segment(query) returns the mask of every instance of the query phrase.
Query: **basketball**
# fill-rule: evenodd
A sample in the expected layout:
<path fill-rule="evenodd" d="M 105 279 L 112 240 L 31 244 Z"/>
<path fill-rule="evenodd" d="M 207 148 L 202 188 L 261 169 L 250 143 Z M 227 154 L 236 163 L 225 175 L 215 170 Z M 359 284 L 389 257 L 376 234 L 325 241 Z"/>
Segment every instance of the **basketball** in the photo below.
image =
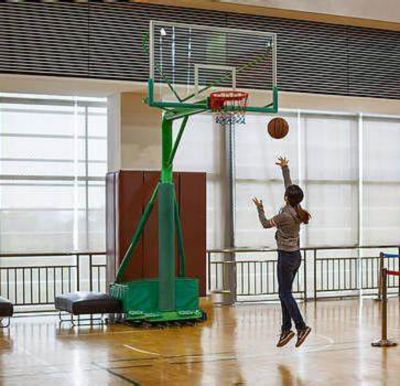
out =
<path fill-rule="evenodd" d="M 286 120 L 280 117 L 276 117 L 276 118 L 271 119 L 268 124 L 268 132 L 270 136 L 276 139 L 280 139 L 285 137 L 288 133 L 289 129 L 289 126 Z"/>

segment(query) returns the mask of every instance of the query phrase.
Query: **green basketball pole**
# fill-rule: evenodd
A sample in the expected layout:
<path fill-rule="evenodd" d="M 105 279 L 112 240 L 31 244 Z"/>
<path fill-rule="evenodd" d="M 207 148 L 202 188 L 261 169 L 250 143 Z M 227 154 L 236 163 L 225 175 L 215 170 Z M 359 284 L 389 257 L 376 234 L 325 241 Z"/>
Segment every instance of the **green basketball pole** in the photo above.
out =
<path fill-rule="evenodd" d="M 175 196 L 173 179 L 172 164 L 170 160 L 173 144 L 173 132 L 172 134 L 173 121 L 163 118 L 161 130 L 162 146 L 162 160 L 161 179 L 159 193 L 159 209 L 158 213 L 159 235 L 159 305 L 160 311 L 169 311 L 174 310 L 175 304 L 175 251 L 174 247 L 175 241 L 175 212 L 174 208 L 175 204 Z"/>
<path fill-rule="evenodd" d="M 160 180 L 144 210 L 117 274 L 116 281 L 111 287 L 110 294 L 121 300 L 127 320 L 136 321 L 154 321 L 161 322 L 200 319 L 204 317 L 204 313 L 199 309 L 199 290 L 198 279 L 186 278 L 186 260 L 183 242 L 183 235 L 173 178 L 173 161 L 189 117 L 208 111 L 221 112 L 223 116 L 243 118 L 246 111 L 260 113 L 276 113 L 278 109 L 278 96 L 276 62 L 276 34 L 258 31 L 256 35 L 260 38 L 258 55 L 250 57 L 249 62 L 239 65 L 235 63 L 229 65 L 228 54 L 226 66 L 222 65 L 218 47 L 226 49 L 226 38 L 222 38 L 215 47 L 214 33 L 210 34 L 210 41 L 203 41 L 207 27 L 181 23 L 162 22 L 152 20 L 142 42 L 145 53 L 149 54 L 149 73 L 147 97 L 145 101 L 148 106 L 162 109 L 161 138 L 162 156 Z M 156 200 L 158 198 L 158 232 L 159 236 L 158 267 L 159 274 L 157 279 L 126 280 L 126 273 Z M 236 75 L 259 68 L 263 63 L 267 65 L 270 59 L 272 63 L 272 101 L 266 105 L 247 106 L 247 93 L 236 91 L 236 94 L 243 94 L 239 98 L 231 97 L 236 87 Z M 159 51 L 163 42 L 173 40 L 172 51 L 181 59 L 180 49 L 183 45 L 174 42 L 182 33 L 191 40 L 200 35 L 202 40 L 194 44 L 194 57 L 201 62 L 192 62 L 189 57 L 188 71 L 194 71 L 187 83 L 194 88 L 188 90 L 182 95 L 176 84 L 184 85 L 181 78 L 174 79 L 175 69 L 171 70 L 168 56 L 164 67 Z M 232 91 L 220 91 L 218 96 L 226 98 L 221 105 L 211 103 L 217 99 L 215 88 L 225 85 L 230 80 L 232 84 Z M 206 69 L 223 70 L 210 79 L 202 79 L 198 71 Z M 211 32 L 218 32 L 218 36 L 228 36 L 235 32 L 231 29 L 219 28 L 210 28 Z M 181 127 L 174 141 L 173 135 L 173 123 L 181 119 Z M 175 244 L 179 255 L 179 274 L 175 276 Z M 164 86 L 171 98 L 163 98 L 162 88 L 155 90 L 157 84 Z M 254 31 L 237 30 L 239 35 L 254 35 Z M 217 56 L 208 49 L 207 42 L 218 49 Z M 202 54 L 202 46 L 207 54 Z M 175 29 L 181 32 L 175 34 Z"/>
<path fill-rule="evenodd" d="M 199 308 L 198 279 L 185 278 L 186 260 L 183 243 L 183 235 L 173 178 L 173 161 L 187 122 L 190 115 L 197 114 L 199 110 L 193 110 L 184 112 L 171 110 L 164 114 L 161 126 L 162 163 L 160 180 L 146 206 L 117 274 L 116 281 L 111 288 L 111 294 L 122 301 L 127 320 L 134 321 L 166 322 L 171 321 L 191 320 L 204 318 L 204 314 Z M 159 246 L 158 267 L 159 275 L 158 280 L 152 279 L 135 280 L 128 282 L 124 281 L 124 276 L 133 256 L 147 221 L 152 211 L 156 199 L 158 199 L 158 212 Z M 180 130 L 174 144 L 173 137 L 173 121 L 182 119 Z M 175 277 L 175 238 L 177 242 L 179 257 L 179 276 Z"/>

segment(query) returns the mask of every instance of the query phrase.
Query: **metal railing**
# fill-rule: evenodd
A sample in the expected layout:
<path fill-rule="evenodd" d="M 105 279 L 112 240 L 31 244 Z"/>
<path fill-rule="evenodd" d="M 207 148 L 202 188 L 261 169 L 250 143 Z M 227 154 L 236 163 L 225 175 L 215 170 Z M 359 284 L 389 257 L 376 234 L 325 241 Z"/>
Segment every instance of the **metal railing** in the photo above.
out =
<path fill-rule="evenodd" d="M 302 265 L 293 286 L 293 292 L 305 300 L 329 297 L 339 297 L 377 294 L 379 282 L 379 255 L 381 251 L 393 250 L 400 253 L 399 245 L 382 245 L 380 246 L 352 246 L 332 247 L 328 246 L 300 248 L 303 256 Z M 278 300 L 278 288 L 276 276 L 277 262 L 277 250 L 262 248 L 251 249 L 241 248 L 231 249 L 215 249 L 207 251 L 208 269 L 208 291 L 212 293 L 229 295 L 232 301 L 247 301 Z M 400 258 L 386 258 L 387 269 L 400 269 Z M 392 277 L 388 282 L 388 289 L 400 291 L 400 279 Z M 235 283 L 230 282 L 225 279 L 234 277 Z M 366 256 L 370 250 L 374 250 L 371 256 Z"/>
<path fill-rule="evenodd" d="M 0 254 L 0 295 L 8 299 L 14 304 L 16 312 L 38 312 L 53 311 L 55 298 L 59 294 L 76 291 L 106 291 L 106 261 L 105 252 L 68 252 L 66 253 L 28 253 Z"/>
<path fill-rule="evenodd" d="M 97 291 L 106 292 L 106 252 L 71 252 L 69 253 L 30 253 L 0 254 L 0 295 L 9 299 L 15 306 L 16 312 L 41 312 L 54 310 L 54 299 L 59 294 L 75 291 Z M 379 255 L 380 251 L 400 253 L 399 246 L 385 245 L 383 246 L 370 246 L 316 247 L 302 248 L 302 264 L 293 286 L 293 291 L 297 297 L 305 300 L 329 297 L 339 297 L 378 293 L 380 261 Z M 261 301 L 278 299 L 277 266 L 276 250 L 261 248 L 252 249 L 244 248 L 234 249 L 215 249 L 207 251 L 207 270 L 208 292 L 230 296 L 235 301 Z M 400 258 L 385 258 L 385 267 L 391 270 L 400 270 Z M 398 277 L 391 277 L 388 281 L 388 292 L 400 292 L 400 282 Z M 369 256 L 365 256 L 367 251 L 372 251 Z"/>
<path fill-rule="evenodd" d="M 277 298 L 278 294 L 278 285 L 276 273 L 277 267 L 277 259 L 272 255 L 275 250 L 263 249 L 233 248 L 235 249 L 216 249 L 207 251 L 208 271 L 208 290 L 210 293 L 223 294 L 232 294 L 231 288 L 235 288 L 235 293 L 233 294 L 235 301 L 258 301 L 261 299 L 272 300 Z M 306 275 L 307 267 L 307 262 L 303 257 L 302 262 L 302 266 L 293 284 L 293 293 L 302 298 L 307 298 L 307 279 Z M 235 283 L 230 283 L 229 280 L 231 276 L 227 271 L 234 270 Z M 233 255 L 236 257 L 232 260 L 224 260 L 227 255 Z M 260 253 L 268 255 L 266 258 L 257 258 Z M 211 259 L 215 255 L 219 256 L 219 260 Z M 250 259 L 245 257 L 249 254 L 253 255 Z"/>

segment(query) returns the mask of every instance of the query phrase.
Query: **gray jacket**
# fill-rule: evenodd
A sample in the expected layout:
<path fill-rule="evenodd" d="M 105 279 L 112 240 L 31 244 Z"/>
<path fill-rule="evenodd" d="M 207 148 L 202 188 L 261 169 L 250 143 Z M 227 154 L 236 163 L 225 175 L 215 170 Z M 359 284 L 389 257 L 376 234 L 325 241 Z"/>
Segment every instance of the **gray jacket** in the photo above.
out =
<path fill-rule="evenodd" d="M 269 219 L 266 218 L 263 207 L 258 207 L 259 220 L 264 228 L 269 228 L 276 227 L 277 229 L 275 236 L 278 250 L 290 252 L 296 251 L 300 249 L 299 236 L 301 220 L 297 216 L 295 209 L 288 204 L 280 210 L 279 214 Z M 292 184 L 289 168 L 287 166 L 282 168 L 285 189 Z"/>

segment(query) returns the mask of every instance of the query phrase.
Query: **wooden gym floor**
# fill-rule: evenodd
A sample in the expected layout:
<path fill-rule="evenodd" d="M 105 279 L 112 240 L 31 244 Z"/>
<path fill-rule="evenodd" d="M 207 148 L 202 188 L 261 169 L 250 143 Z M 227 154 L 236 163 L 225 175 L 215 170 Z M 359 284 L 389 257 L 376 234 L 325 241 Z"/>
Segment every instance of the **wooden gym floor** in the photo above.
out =
<path fill-rule="evenodd" d="M 134 385 L 282 385 L 286 386 L 329 385 L 351 386 L 358 385 L 399 385 L 400 347 L 386 349 L 372 348 L 369 343 L 379 337 L 380 327 L 379 304 L 370 299 L 362 300 L 351 300 L 310 302 L 302 305 L 305 317 L 314 330 L 302 348 L 295 350 L 292 343 L 281 349 L 275 347 L 280 321 L 280 310 L 278 304 L 237 305 L 233 307 L 206 307 L 209 312 L 209 321 L 193 327 L 158 329 L 139 329 L 121 325 L 115 325 L 103 329 L 99 327 L 92 328 L 70 329 L 65 324 L 61 330 L 54 316 L 42 316 L 27 318 L 14 318 L 10 329 L 0 332 L 0 385 L 42 385 Z M 389 336 L 400 342 L 399 300 L 394 298 L 389 300 Z"/>

